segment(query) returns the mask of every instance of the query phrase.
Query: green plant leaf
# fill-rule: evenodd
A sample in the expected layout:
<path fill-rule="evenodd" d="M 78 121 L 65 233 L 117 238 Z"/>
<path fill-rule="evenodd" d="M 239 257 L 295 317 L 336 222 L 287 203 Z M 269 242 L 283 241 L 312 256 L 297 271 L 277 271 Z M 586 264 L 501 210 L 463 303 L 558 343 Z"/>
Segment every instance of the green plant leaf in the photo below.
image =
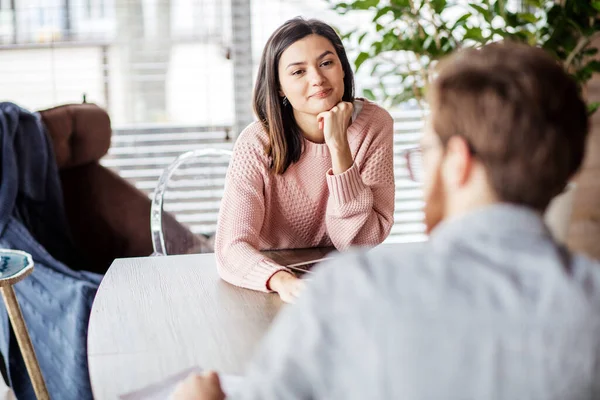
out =
<path fill-rule="evenodd" d="M 431 36 L 427 36 L 422 45 L 422 48 L 428 52 L 430 47 L 434 41 L 434 37 L 430 35 Z"/>
<path fill-rule="evenodd" d="M 451 29 L 453 32 L 457 27 L 461 26 L 465 26 L 464 25 L 472 15 L 471 13 L 467 13 L 463 15 L 454 23 L 454 24 Z"/>
<path fill-rule="evenodd" d="M 371 89 L 363 89 L 363 95 L 368 99 L 372 101 L 376 100 L 376 97 Z"/>
<path fill-rule="evenodd" d="M 591 69 L 587 68 L 583 68 L 578 70 L 573 74 L 575 79 L 580 85 L 586 83 L 592 77 L 594 72 Z"/>
<path fill-rule="evenodd" d="M 336 11 L 338 14 L 343 15 L 347 14 L 351 9 L 350 5 L 346 3 L 338 3 L 332 7 L 334 11 Z"/>
<path fill-rule="evenodd" d="M 359 45 L 363 43 L 362 42 L 368 33 L 369 32 L 365 32 L 361 34 L 358 39 L 358 43 Z"/>
<path fill-rule="evenodd" d="M 354 29 L 352 30 L 347 32 L 340 36 L 344 40 L 349 38 L 355 34 L 357 30 L 358 29 Z"/>
<path fill-rule="evenodd" d="M 410 87 L 406 87 L 404 91 L 399 94 L 393 96 L 392 99 L 392 104 L 393 106 L 398 105 L 404 103 L 409 100 L 415 98 L 414 94 Z"/>
<path fill-rule="evenodd" d="M 516 13 L 508 12 L 507 12 L 505 17 L 504 20 L 507 27 L 514 27 L 514 28 L 518 27 L 522 25 L 523 21 L 519 19 L 518 15 Z"/>
<path fill-rule="evenodd" d="M 382 50 L 382 43 L 380 42 L 375 42 L 372 44 L 373 54 L 375 56 L 380 54 Z"/>
<path fill-rule="evenodd" d="M 403 8 L 410 7 L 410 1 L 408 0 L 391 0 L 391 4 L 395 6 L 401 7 Z"/>
<path fill-rule="evenodd" d="M 505 0 L 497 0 L 494 2 L 493 9 L 494 12 L 497 16 L 501 16 L 504 20 L 506 13 L 506 7 Z"/>
<path fill-rule="evenodd" d="M 355 65 L 356 71 L 358 71 L 360 67 L 370 56 L 369 54 L 365 52 L 361 52 L 357 57 L 355 61 Z"/>
<path fill-rule="evenodd" d="M 446 7 L 447 5 L 447 0 L 431 0 L 431 4 L 433 7 L 435 13 L 440 14 L 441 14 Z M 425 2 L 422 3 L 425 4 Z"/>
<path fill-rule="evenodd" d="M 399 50 L 401 46 L 400 45 L 398 36 L 391 32 L 389 32 L 384 35 L 382 42 L 382 51 L 384 51 Z"/>
<path fill-rule="evenodd" d="M 591 46 L 577 47 L 582 37 L 589 37 L 600 32 L 600 0 L 520 0 L 526 6 L 513 13 L 505 6 L 513 0 L 481 0 L 472 2 L 453 0 L 323 0 L 340 15 L 355 10 L 373 22 L 367 26 L 360 26 L 356 32 L 348 33 L 344 36 L 357 41 L 362 52 L 353 61 L 357 70 L 367 64 L 370 73 L 375 78 L 372 87 L 365 88 L 365 97 L 376 97 L 387 104 L 404 102 L 414 99 L 421 101 L 426 80 L 423 75 L 430 71 L 438 59 L 458 48 L 467 47 L 478 47 L 488 42 L 501 39 L 521 41 L 543 49 L 564 64 L 568 56 L 577 48 L 579 53 L 571 55 L 570 73 L 580 86 L 600 71 L 600 60 L 593 60 L 600 52 Z M 396 61 L 403 52 L 415 55 L 418 62 Z M 447 9 L 457 6 L 459 11 L 455 18 L 448 20 Z M 412 56 L 406 60 L 415 60 Z"/>
<path fill-rule="evenodd" d="M 539 20 L 540 19 L 533 14 L 531 13 L 519 13 L 518 16 L 520 19 L 533 24 L 537 23 Z"/>
<path fill-rule="evenodd" d="M 472 28 L 467 28 L 464 37 L 464 39 L 469 39 L 474 40 L 480 42 L 484 40 L 483 34 L 482 33 L 482 29 L 478 27 L 470 27 Z"/>
<path fill-rule="evenodd" d="M 389 6 L 387 6 L 380 9 L 379 10 L 374 17 L 372 21 L 375 22 L 376 22 L 383 16 L 390 12 L 393 9 Z"/>
<path fill-rule="evenodd" d="M 444 54 L 448 54 L 453 51 L 456 50 L 453 46 L 453 44 L 452 42 L 448 40 L 449 41 L 443 42 L 441 49 L 442 53 Z"/>
<path fill-rule="evenodd" d="M 380 68 L 381 63 L 377 62 L 378 63 L 375 63 L 371 71 L 370 75 L 374 75 L 378 72 L 379 66 Z"/>
<path fill-rule="evenodd" d="M 600 61 L 596 60 L 592 60 L 586 64 L 585 68 L 590 70 L 593 72 L 600 72 Z"/>
<path fill-rule="evenodd" d="M 594 114 L 600 107 L 600 102 L 594 102 L 587 104 L 588 117 Z"/>
<path fill-rule="evenodd" d="M 379 4 L 379 0 L 356 0 L 352 3 L 351 4 L 351 8 L 355 10 L 366 10 L 370 8 L 375 7 Z"/>
<path fill-rule="evenodd" d="M 491 23 L 492 19 L 492 15 L 490 11 L 482 6 L 477 4 L 469 4 L 469 8 L 470 7 L 481 15 L 487 21 L 485 22 Z"/>
<path fill-rule="evenodd" d="M 537 8 L 541 8 L 543 7 L 542 2 L 542 0 L 525 0 L 525 4 L 528 6 Z"/>

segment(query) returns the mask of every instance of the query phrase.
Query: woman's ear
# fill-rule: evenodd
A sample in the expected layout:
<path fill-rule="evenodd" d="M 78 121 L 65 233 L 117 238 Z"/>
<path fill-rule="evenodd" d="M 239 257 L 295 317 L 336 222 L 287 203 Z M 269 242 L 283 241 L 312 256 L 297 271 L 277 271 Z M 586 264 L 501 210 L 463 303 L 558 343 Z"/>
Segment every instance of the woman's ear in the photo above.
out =
<path fill-rule="evenodd" d="M 280 91 L 278 92 L 280 97 L 283 97 L 281 98 L 285 97 L 285 95 L 283 91 L 282 90 L 278 90 Z"/>

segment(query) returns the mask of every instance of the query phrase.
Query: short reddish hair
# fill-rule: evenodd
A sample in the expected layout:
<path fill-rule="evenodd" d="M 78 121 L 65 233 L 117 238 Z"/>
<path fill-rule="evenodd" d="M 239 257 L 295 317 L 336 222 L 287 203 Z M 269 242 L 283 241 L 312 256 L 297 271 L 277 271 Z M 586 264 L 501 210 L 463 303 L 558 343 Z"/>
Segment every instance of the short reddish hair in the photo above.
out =
<path fill-rule="evenodd" d="M 504 42 L 487 45 L 478 50 L 472 49 L 461 51 L 440 64 L 441 68 L 428 93 L 430 102 L 433 128 L 445 146 L 452 136 L 458 135 L 464 137 L 471 147 L 475 156 L 485 167 L 493 189 L 501 201 L 524 205 L 542 211 L 547 207 L 552 198 L 561 192 L 582 163 L 589 126 L 586 106 L 581 97 L 576 84 L 556 61 L 543 50 L 522 44 Z"/>

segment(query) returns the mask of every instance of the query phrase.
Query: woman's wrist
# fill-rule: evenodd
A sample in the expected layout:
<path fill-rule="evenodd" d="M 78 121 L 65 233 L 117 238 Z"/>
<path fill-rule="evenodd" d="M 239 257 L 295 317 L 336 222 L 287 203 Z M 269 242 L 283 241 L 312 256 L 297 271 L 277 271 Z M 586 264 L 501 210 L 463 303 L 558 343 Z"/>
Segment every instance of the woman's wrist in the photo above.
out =
<path fill-rule="evenodd" d="M 339 155 L 343 155 L 347 153 L 349 154 L 351 153 L 349 144 L 347 140 L 340 140 L 339 142 L 335 142 L 327 143 L 329 150 L 333 157 L 334 154 Z"/>
<path fill-rule="evenodd" d="M 343 173 L 349 169 L 353 165 L 354 161 L 349 146 L 346 142 L 346 145 L 338 147 L 330 146 L 330 153 L 332 161 L 332 170 L 334 175 L 338 175 Z"/>
<path fill-rule="evenodd" d="M 267 285 L 270 290 L 277 292 L 279 292 L 281 288 L 285 283 L 285 281 L 291 279 L 295 279 L 295 276 L 289 272 L 284 270 L 280 270 L 273 274 L 270 278 Z"/>

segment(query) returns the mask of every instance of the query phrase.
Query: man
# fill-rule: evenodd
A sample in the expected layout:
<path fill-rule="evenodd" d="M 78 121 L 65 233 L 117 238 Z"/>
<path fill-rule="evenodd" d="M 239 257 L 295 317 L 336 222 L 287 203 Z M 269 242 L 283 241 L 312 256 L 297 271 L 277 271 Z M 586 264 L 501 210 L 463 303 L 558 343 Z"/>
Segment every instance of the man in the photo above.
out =
<path fill-rule="evenodd" d="M 281 313 L 257 354 L 238 397 L 246 399 L 289 399 L 312 398 L 335 399 L 600 399 L 600 264 L 568 252 L 553 240 L 541 217 L 551 199 L 561 192 L 582 163 L 588 127 L 586 109 L 574 83 L 543 50 L 507 43 L 461 52 L 444 63 L 429 92 L 431 115 L 420 145 L 421 158 L 409 157 L 412 175 L 424 177 L 426 225 L 431 238 L 427 243 L 378 248 L 372 251 L 345 254 L 321 269 L 298 302 Z M 184 399 L 223 399 L 217 375 L 211 374 L 204 377 L 192 377 L 179 387 L 177 395 Z"/>

